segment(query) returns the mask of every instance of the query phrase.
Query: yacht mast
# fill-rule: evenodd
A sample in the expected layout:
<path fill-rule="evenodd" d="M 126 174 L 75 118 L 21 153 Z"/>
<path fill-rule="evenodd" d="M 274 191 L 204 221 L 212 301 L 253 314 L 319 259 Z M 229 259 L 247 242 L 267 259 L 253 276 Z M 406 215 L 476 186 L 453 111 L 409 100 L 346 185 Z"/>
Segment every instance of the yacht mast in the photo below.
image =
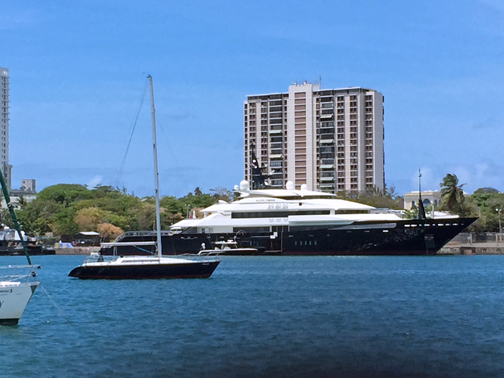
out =
<path fill-rule="evenodd" d="M 153 81 L 152 76 L 148 74 L 148 78 L 150 82 L 151 108 L 152 120 L 153 149 L 154 161 L 155 185 L 156 216 L 157 248 L 157 252 L 159 257 L 163 256 L 162 255 L 161 231 L 160 210 L 159 180 L 157 153 L 156 129 L 154 100 Z"/>

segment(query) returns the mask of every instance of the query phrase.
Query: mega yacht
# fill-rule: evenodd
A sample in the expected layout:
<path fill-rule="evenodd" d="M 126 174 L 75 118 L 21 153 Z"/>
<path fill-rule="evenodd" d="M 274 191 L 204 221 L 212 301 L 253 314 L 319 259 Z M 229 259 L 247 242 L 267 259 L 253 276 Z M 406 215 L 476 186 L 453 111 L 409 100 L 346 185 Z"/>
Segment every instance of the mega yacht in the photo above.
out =
<path fill-rule="evenodd" d="M 203 217 L 183 220 L 173 225 L 170 231 L 163 233 L 163 251 L 172 254 L 197 253 L 201 244 L 212 249 L 217 241 L 234 240 L 239 247 L 255 248 L 262 254 L 289 255 L 434 255 L 448 242 L 478 218 L 449 217 L 430 219 L 403 219 L 396 213 L 347 200 L 338 199 L 335 194 L 311 191 L 304 185 L 297 191 L 292 183 L 288 182 L 285 189 L 251 189 L 248 181 L 243 181 L 235 189 L 239 194 L 239 199 L 230 203 L 222 201 L 203 210 Z M 151 232 L 143 231 L 126 233 L 121 236 L 122 241 L 149 240 L 155 235 Z M 133 253 L 124 249 L 121 254 Z"/>

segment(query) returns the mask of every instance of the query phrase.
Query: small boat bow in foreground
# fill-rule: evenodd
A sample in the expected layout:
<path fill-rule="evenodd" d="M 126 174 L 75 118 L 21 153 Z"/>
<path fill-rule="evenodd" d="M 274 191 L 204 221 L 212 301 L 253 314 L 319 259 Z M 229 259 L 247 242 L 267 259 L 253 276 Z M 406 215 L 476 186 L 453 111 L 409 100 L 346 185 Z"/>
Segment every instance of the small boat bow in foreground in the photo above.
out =
<path fill-rule="evenodd" d="M 0 325 L 9 325 L 7 326 L 17 325 L 28 303 L 32 297 L 40 283 L 36 279 L 36 275 L 34 270 L 41 267 L 37 265 L 10 265 L 0 267 Z"/>
<path fill-rule="evenodd" d="M 10 197 L 3 173 L 0 169 L 0 182 L 4 198 L 22 246 L 22 250 L 26 257 L 29 265 L 9 265 L 0 267 L 0 325 L 17 325 L 28 303 L 32 297 L 40 283 L 36 279 L 36 269 L 40 269 L 40 265 L 32 265 L 25 238 L 21 229 L 13 206 L 10 200 Z"/>

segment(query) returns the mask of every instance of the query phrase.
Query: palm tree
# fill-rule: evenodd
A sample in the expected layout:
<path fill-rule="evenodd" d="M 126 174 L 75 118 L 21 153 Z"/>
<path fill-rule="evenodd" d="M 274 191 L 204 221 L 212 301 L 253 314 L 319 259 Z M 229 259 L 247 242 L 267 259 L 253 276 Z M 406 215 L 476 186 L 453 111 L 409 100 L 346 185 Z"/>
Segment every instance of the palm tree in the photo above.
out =
<path fill-rule="evenodd" d="M 454 213 L 459 213 L 461 209 L 461 205 L 463 204 L 465 200 L 462 188 L 465 184 L 459 185 L 459 180 L 455 174 L 448 174 L 443 178 L 443 182 L 440 184 L 441 188 L 442 203 L 442 207 Z"/>

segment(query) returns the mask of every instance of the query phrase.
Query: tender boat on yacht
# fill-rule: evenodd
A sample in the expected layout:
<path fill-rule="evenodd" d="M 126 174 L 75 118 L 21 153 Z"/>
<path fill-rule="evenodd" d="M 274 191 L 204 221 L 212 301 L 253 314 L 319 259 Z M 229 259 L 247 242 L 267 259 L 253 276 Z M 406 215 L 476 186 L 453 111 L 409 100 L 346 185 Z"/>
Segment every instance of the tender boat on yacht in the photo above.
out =
<path fill-rule="evenodd" d="M 218 241 L 235 240 L 239 247 L 249 247 L 258 249 L 259 253 L 289 255 L 433 255 L 454 237 L 478 218 L 468 218 L 450 217 L 431 219 L 403 219 L 398 214 L 351 201 L 339 199 L 334 194 L 311 191 L 304 185 L 299 189 L 295 189 L 292 183 L 288 182 L 285 189 L 251 189 L 247 181 L 242 181 L 239 187 L 234 188 L 240 195 L 239 200 L 229 203 L 223 201 L 202 210 L 204 217 L 183 220 L 173 225 L 170 232 L 165 232 L 162 239 L 165 253 L 173 254 L 196 253 L 202 243 L 212 246 Z M 139 236 L 133 233 L 123 235 L 124 241 L 147 240 L 154 235 L 147 232 L 138 232 Z"/>
<path fill-rule="evenodd" d="M 199 251 L 198 255 L 214 256 L 221 255 L 258 255 L 258 249 L 256 248 L 238 247 L 237 241 L 231 240 L 227 240 L 225 241 L 217 241 L 214 243 L 215 247 L 214 249 L 203 249 Z"/>

